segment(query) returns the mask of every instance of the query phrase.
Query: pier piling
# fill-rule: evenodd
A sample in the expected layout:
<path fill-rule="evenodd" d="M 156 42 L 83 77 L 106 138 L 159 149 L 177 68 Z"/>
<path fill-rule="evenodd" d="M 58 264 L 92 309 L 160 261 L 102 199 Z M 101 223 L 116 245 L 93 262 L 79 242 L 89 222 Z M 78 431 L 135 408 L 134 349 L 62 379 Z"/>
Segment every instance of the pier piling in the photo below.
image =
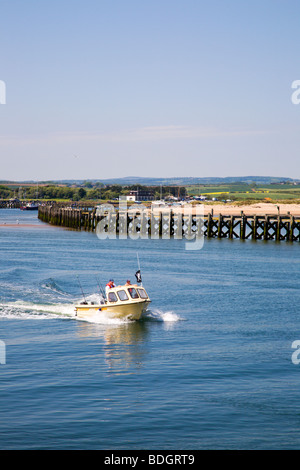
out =
<path fill-rule="evenodd" d="M 155 238 L 173 238 L 178 239 L 190 237 L 197 226 L 196 215 L 192 213 L 186 214 L 170 210 L 166 212 L 143 212 L 131 214 L 117 211 L 110 213 L 108 222 L 105 221 L 106 213 L 99 215 L 95 208 L 67 208 L 54 204 L 39 207 L 38 214 L 39 219 L 50 224 L 78 230 L 95 231 L 98 223 L 102 221 L 102 229 L 110 234 L 112 225 L 115 234 L 121 236 L 131 235 Z M 238 215 L 225 215 L 219 214 L 215 217 L 212 211 L 203 217 L 203 226 L 204 236 L 211 238 L 218 238 L 263 240 L 267 241 L 271 240 L 280 241 L 300 242 L 300 218 L 290 214 L 258 215 L 246 215 L 242 212 Z"/>

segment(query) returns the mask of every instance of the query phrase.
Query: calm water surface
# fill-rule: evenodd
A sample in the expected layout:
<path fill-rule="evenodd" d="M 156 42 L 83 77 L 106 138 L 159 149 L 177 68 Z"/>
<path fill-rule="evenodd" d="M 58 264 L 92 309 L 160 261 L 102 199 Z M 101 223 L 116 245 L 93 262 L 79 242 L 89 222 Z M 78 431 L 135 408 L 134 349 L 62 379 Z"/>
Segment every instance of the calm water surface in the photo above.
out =
<path fill-rule="evenodd" d="M 300 448 L 300 366 L 291 361 L 293 340 L 300 340 L 299 245 L 286 243 L 218 240 L 205 240 L 203 250 L 185 251 L 185 242 L 178 240 L 99 240 L 94 233 L 77 232 L 48 226 L 38 221 L 36 213 L 16 210 L 0 210 L 0 339 L 6 346 L 5 364 L 0 364 L 0 445 L 2 449 L 287 449 Z M 133 281 L 139 252 L 144 285 L 153 302 L 141 322 L 128 322 L 103 318 L 95 323 L 76 320 L 73 305 L 81 296 L 77 274 L 85 294 L 91 300 L 98 297 L 97 275 L 103 286 L 112 276 L 118 284 L 129 278 Z"/>

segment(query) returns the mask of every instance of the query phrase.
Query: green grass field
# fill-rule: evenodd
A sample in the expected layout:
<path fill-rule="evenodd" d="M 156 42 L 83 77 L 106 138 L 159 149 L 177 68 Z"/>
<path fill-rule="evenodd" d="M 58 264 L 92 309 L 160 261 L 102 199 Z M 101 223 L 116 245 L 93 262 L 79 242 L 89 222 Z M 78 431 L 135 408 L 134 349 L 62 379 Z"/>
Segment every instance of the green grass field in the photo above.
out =
<path fill-rule="evenodd" d="M 234 184 L 218 185 L 195 185 L 187 187 L 188 195 L 191 196 L 197 196 L 202 195 L 206 196 L 210 199 L 215 197 L 219 200 L 245 201 L 261 201 L 266 200 L 277 201 L 300 202 L 300 185 L 286 184 L 272 184 L 259 186 L 240 183 L 232 183 Z"/>

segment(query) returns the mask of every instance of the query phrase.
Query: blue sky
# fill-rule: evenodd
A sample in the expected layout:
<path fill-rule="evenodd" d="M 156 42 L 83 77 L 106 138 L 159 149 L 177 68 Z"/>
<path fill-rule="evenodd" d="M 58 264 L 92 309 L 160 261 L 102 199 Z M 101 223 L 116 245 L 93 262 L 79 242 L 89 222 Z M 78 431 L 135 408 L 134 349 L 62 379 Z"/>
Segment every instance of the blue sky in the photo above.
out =
<path fill-rule="evenodd" d="M 0 39 L 1 49 L 0 78 L 6 85 L 6 104 L 0 104 L 0 139 L 1 179 L 25 180 L 76 179 L 99 179 L 128 176 L 170 177 L 179 176 L 228 176 L 267 175 L 300 178 L 299 152 L 300 146 L 300 106 L 292 103 L 292 81 L 300 79 L 299 40 L 300 1 L 296 0 L 209 0 L 154 0 L 148 1 L 126 0 L 0 0 Z"/>

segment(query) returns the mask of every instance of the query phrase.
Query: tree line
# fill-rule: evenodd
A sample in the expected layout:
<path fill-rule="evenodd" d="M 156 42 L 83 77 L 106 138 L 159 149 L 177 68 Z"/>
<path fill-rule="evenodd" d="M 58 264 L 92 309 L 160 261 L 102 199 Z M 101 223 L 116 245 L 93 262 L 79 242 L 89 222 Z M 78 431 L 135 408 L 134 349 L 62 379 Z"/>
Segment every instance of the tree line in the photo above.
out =
<path fill-rule="evenodd" d="M 29 186 L 25 186 L 13 189 L 14 188 L 0 184 L 0 199 L 10 199 L 14 198 L 20 200 L 29 199 L 27 200 L 44 199 L 52 200 L 59 199 L 76 201 L 83 200 L 110 200 L 117 199 L 121 196 L 129 195 L 130 191 L 147 192 L 152 195 L 154 199 L 164 198 L 168 196 L 173 196 L 183 198 L 186 194 L 186 187 L 168 186 L 163 187 L 159 186 L 153 186 L 131 185 L 124 186 L 120 185 L 101 185 L 98 183 L 94 185 L 89 184 L 78 187 L 74 187 L 57 185 Z"/>

